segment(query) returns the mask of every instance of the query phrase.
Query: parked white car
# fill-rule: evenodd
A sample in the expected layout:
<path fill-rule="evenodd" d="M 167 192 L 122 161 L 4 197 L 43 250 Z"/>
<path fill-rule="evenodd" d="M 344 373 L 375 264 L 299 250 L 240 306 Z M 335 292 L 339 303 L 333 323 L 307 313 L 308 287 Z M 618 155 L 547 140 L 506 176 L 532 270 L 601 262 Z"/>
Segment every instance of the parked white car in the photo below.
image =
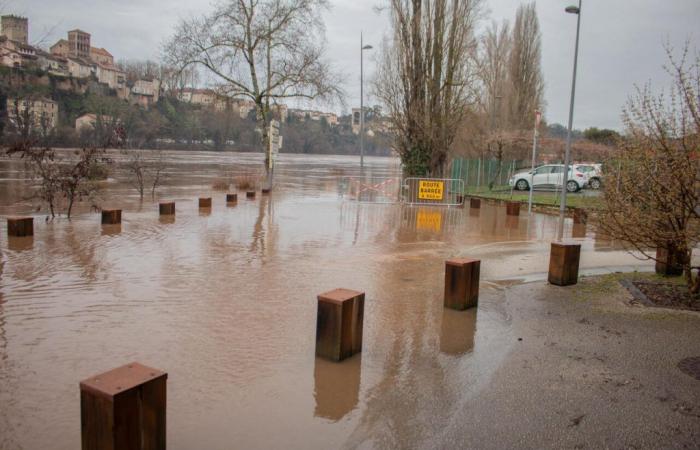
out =
<path fill-rule="evenodd" d="M 584 173 L 588 178 L 588 187 L 597 190 L 601 188 L 602 184 L 602 164 L 578 164 L 573 167 Z"/>
<path fill-rule="evenodd" d="M 557 189 L 562 185 L 564 168 L 564 164 L 552 164 L 538 167 L 532 171 L 525 171 L 514 174 L 509 181 L 509 185 L 517 190 L 542 189 Z M 568 192 L 576 192 L 585 187 L 588 182 L 588 176 L 573 166 L 569 168 L 568 180 L 566 186 Z"/>

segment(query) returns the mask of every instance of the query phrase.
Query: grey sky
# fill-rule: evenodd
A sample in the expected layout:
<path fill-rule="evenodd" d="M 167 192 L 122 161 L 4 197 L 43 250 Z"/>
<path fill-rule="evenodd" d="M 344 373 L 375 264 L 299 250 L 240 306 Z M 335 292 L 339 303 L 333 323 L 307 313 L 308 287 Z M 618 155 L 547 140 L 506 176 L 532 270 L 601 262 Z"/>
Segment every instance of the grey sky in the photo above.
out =
<path fill-rule="evenodd" d="M 659 89 L 668 83 L 661 65 L 665 62 L 663 43 L 667 40 L 679 48 L 687 38 L 696 46 L 700 37 L 697 25 L 700 21 L 700 0 L 584 0 L 578 84 L 574 126 L 578 128 L 593 126 L 619 128 L 621 109 L 635 85 L 650 81 Z M 50 44 L 64 36 L 68 29 L 80 28 L 91 33 L 93 46 L 105 47 L 118 59 L 130 58 L 134 59 L 157 58 L 160 43 L 168 37 L 178 19 L 210 10 L 211 0 L 51 0 L 6 0 L 5 11 L 30 17 L 30 40 L 34 42 L 43 38 L 43 44 Z M 377 47 L 388 28 L 387 16 L 375 13 L 374 8 L 382 0 L 332 0 L 333 9 L 325 15 L 330 60 L 346 75 L 349 105 L 359 104 L 359 34 L 364 31 L 365 41 Z M 546 84 L 547 121 L 567 123 L 575 33 L 575 16 L 564 13 L 563 8 L 575 0 L 538 0 L 537 5 L 543 36 L 543 66 Z M 508 19 L 512 21 L 520 0 L 486 0 L 490 12 L 484 21 Z M 366 76 L 371 76 L 373 63 L 370 57 L 366 65 Z"/>

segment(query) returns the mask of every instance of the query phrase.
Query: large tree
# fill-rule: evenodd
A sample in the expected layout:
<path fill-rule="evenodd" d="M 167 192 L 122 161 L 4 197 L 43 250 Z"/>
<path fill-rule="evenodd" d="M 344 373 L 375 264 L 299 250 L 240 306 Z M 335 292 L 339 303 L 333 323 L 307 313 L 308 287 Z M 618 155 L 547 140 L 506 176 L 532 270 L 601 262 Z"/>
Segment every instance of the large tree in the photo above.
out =
<path fill-rule="evenodd" d="M 475 30 L 482 0 L 389 0 L 392 23 L 392 35 L 384 44 L 376 81 L 376 92 L 392 119 L 397 136 L 395 146 L 402 159 L 406 174 L 441 176 L 444 170 L 448 152 L 452 145 L 461 122 L 476 97 L 477 91 L 475 58 L 477 45 Z"/>
<path fill-rule="evenodd" d="M 309 100 L 338 98 L 341 93 L 338 78 L 324 58 L 325 40 L 325 29 L 320 15 L 328 8 L 327 0 L 226 0 L 215 8 L 214 12 L 203 17 L 181 21 L 174 35 L 165 47 L 166 58 L 172 64 L 182 68 L 195 65 L 201 67 L 216 80 L 220 93 L 232 97 L 252 100 L 256 107 L 256 118 L 262 137 L 263 150 L 269 147 L 270 110 L 272 105 L 292 99 L 304 99 Z M 268 155 L 265 166 L 268 177 L 267 184 L 271 183 Z"/>
<path fill-rule="evenodd" d="M 530 129 L 534 122 L 534 114 L 536 110 L 542 110 L 543 106 L 544 83 L 541 67 L 541 35 L 535 2 L 519 6 L 512 31 L 512 46 L 509 59 L 509 78 L 512 97 L 509 102 L 509 119 L 513 127 L 517 129 Z"/>
<path fill-rule="evenodd" d="M 684 273 L 691 293 L 700 294 L 700 280 L 694 272 L 699 269 L 692 264 L 692 251 L 700 241 L 700 57 L 696 54 L 693 60 L 686 51 L 681 59 L 673 59 L 670 48 L 668 70 L 674 81 L 673 88 L 666 95 L 653 93 L 649 86 L 639 89 L 624 111 L 625 135 L 619 142 L 619 154 L 607 164 L 607 177 L 603 215 L 599 223 L 604 232 L 647 257 Z"/>

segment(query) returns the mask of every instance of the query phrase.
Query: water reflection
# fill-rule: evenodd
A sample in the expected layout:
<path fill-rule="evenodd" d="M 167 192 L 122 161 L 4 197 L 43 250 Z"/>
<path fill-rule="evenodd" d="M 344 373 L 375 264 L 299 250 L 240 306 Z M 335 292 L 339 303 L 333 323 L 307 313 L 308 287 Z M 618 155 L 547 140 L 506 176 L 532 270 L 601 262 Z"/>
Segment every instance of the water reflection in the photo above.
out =
<path fill-rule="evenodd" d="M 159 223 L 163 224 L 164 225 L 170 225 L 175 223 L 176 219 L 176 215 L 172 214 L 174 215 L 159 215 Z"/>
<path fill-rule="evenodd" d="M 34 244 L 34 240 L 33 236 L 19 237 L 12 236 L 8 236 L 8 249 L 15 252 L 21 252 L 32 249 Z"/>
<path fill-rule="evenodd" d="M 121 224 L 103 224 L 101 228 L 101 235 L 104 236 L 116 236 L 122 233 L 122 228 Z"/>
<path fill-rule="evenodd" d="M 455 356 L 460 356 L 472 351 L 474 347 L 474 342 L 476 330 L 477 316 L 477 308 L 473 308 L 465 311 L 457 311 L 445 308 L 443 312 L 440 337 L 440 351 L 445 354 Z"/>
<path fill-rule="evenodd" d="M 575 224 L 577 223 L 573 224 L 572 233 L 572 237 L 575 238 L 585 238 L 586 236 L 587 229 L 586 224 Z"/>
<path fill-rule="evenodd" d="M 362 357 L 361 353 L 339 363 L 315 357 L 314 374 L 314 391 L 315 405 L 314 416 L 331 420 L 335 422 L 340 420 L 358 406 L 361 376 L 361 361 Z"/>

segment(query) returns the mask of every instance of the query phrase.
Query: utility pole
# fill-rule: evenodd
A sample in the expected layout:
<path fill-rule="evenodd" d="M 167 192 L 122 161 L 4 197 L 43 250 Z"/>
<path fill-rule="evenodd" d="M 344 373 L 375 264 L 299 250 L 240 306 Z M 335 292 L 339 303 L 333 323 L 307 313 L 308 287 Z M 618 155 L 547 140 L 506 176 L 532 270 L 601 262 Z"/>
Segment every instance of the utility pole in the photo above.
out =
<path fill-rule="evenodd" d="M 582 0 L 579 0 L 578 7 L 574 6 L 570 6 L 565 9 L 566 13 L 577 14 L 577 26 L 575 48 L 573 71 L 573 76 L 571 93 L 569 117 L 565 152 L 564 167 L 564 171 L 562 179 L 562 187 L 560 205 L 560 217 L 558 235 L 558 240 L 562 241 L 563 237 L 565 212 L 566 212 L 567 188 L 572 140 L 572 133 L 576 85 L 577 67 L 579 44 Z"/>

